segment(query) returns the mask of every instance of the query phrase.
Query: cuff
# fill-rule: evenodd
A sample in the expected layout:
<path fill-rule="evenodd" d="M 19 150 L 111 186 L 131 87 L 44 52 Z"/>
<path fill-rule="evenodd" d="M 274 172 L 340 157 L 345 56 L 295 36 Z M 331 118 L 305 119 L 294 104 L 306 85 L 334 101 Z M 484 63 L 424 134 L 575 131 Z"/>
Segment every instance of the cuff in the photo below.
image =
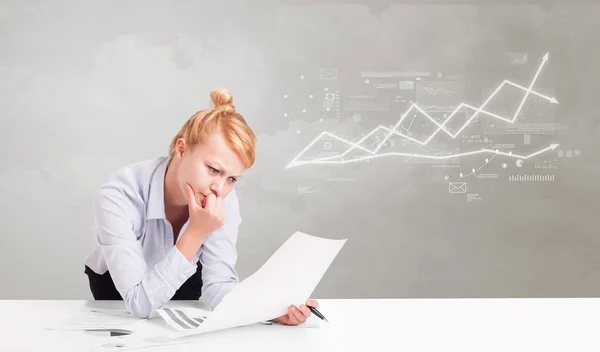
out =
<path fill-rule="evenodd" d="M 190 277 L 197 271 L 197 264 L 191 262 L 180 252 L 176 246 L 173 246 L 167 254 L 166 258 L 157 265 L 157 268 L 161 276 L 176 290 Z"/>

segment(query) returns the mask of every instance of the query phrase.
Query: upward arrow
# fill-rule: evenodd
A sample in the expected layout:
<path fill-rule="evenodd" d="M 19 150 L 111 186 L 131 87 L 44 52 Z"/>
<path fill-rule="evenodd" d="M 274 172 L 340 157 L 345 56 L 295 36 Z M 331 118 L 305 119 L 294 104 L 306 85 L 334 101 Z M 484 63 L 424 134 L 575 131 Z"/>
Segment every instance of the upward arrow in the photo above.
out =
<path fill-rule="evenodd" d="M 543 63 L 547 62 L 549 59 L 549 52 L 547 52 L 542 59 Z M 558 102 L 553 96 L 550 100 L 551 103 L 558 104 Z"/>
<path fill-rule="evenodd" d="M 549 55 L 548 51 L 542 59 L 542 61 L 534 77 L 531 82 L 520 103 L 517 109 L 513 118 L 513 121 L 515 121 L 520 112 L 523 107 L 525 102 L 537 80 L 538 77 L 542 69 L 548 60 Z"/>
<path fill-rule="evenodd" d="M 435 136 L 438 132 L 442 131 L 454 139 L 459 135 L 478 114 L 484 114 L 509 123 L 514 123 L 518 116 L 528 95 L 533 94 L 549 101 L 554 104 L 558 104 L 558 101 L 553 97 L 549 97 L 532 90 L 532 88 L 545 64 L 549 59 L 549 53 L 546 53 L 543 57 L 535 75 L 530 83 L 529 87 L 522 86 L 508 80 L 504 80 L 478 108 L 465 103 L 460 103 L 446 119 L 444 122 L 440 123 L 428 114 L 414 102 L 402 115 L 395 125 L 391 129 L 381 125 L 376 128 L 357 142 L 356 143 L 349 141 L 337 136 L 333 133 L 324 131 L 301 151 L 290 163 L 290 165 L 296 164 L 301 156 L 324 135 L 328 135 L 344 143 L 350 145 L 348 149 L 340 155 L 323 157 L 318 159 L 321 163 L 342 158 L 354 149 L 360 149 L 372 155 L 377 154 L 381 148 L 392 135 L 398 135 L 406 140 L 414 142 L 423 146 L 428 144 Z M 512 118 L 504 117 L 484 110 L 485 107 L 502 88 L 508 84 L 526 92 L 515 114 Z M 398 131 L 398 127 L 414 108 L 416 109 L 431 121 L 438 127 L 426 140 L 422 141 Z M 476 112 L 454 133 L 450 132 L 444 127 L 447 123 L 463 106 Z M 374 150 L 360 146 L 364 141 L 380 129 L 384 129 L 388 132 L 383 141 L 380 141 Z M 556 148 L 556 145 L 552 145 L 551 148 Z"/>

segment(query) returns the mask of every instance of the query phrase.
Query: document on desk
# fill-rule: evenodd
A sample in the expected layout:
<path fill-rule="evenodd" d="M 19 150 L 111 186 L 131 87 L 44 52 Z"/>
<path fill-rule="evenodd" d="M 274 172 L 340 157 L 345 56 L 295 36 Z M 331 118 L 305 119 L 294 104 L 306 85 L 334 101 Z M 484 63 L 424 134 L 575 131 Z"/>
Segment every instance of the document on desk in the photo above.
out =
<path fill-rule="evenodd" d="M 211 312 L 196 311 L 192 309 L 171 309 L 165 308 L 156 310 L 159 314 L 174 330 L 169 337 L 179 337 L 265 322 L 286 314 L 290 305 L 300 306 L 306 302 L 345 243 L 347 239 L 334 240 L 317 237 L 300 232 L 296 232 L 254 273 L 238 284 L 226 295 L 218 306 Z"/>
<path fill-rule="evenodd" d="M 46 328 L 50 330 L 83 330 L 103 329 L 107 330 L 114 329 L 132 331 L 133 333 L 135 327 L 146 320 L 138 318 L 133 316 L 124 308 L 83 307 L 78 313 L 63 321 L 56 322 L 56 323 Z"/>

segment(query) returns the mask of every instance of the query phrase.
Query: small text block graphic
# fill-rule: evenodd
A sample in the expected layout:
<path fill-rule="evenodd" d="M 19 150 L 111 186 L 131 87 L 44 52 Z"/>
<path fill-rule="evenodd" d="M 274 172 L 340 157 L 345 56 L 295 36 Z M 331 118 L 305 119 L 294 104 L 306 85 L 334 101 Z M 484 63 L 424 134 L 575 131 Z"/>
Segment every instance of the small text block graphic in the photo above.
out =
<path fill-rule="evenodd" d="M 516 175 L 512 175 L 509 177 L 509 181 L 512 182 L 551 182 L 555 180 L 555 178 L 553 174 L 518 174 Z"/>

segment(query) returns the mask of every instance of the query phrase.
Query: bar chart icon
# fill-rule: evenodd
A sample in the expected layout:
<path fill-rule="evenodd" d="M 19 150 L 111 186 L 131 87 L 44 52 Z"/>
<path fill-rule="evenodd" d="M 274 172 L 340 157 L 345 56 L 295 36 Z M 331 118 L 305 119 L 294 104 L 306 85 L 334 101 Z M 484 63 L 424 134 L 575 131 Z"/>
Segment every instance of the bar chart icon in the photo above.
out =
<path fill-rule="evenodd" d="M 511 175 L 508 180 L 511 182 L 552 182 L 556 179 L 555 178 L 553 174 L 519 174 L 515 175 Z"/>

